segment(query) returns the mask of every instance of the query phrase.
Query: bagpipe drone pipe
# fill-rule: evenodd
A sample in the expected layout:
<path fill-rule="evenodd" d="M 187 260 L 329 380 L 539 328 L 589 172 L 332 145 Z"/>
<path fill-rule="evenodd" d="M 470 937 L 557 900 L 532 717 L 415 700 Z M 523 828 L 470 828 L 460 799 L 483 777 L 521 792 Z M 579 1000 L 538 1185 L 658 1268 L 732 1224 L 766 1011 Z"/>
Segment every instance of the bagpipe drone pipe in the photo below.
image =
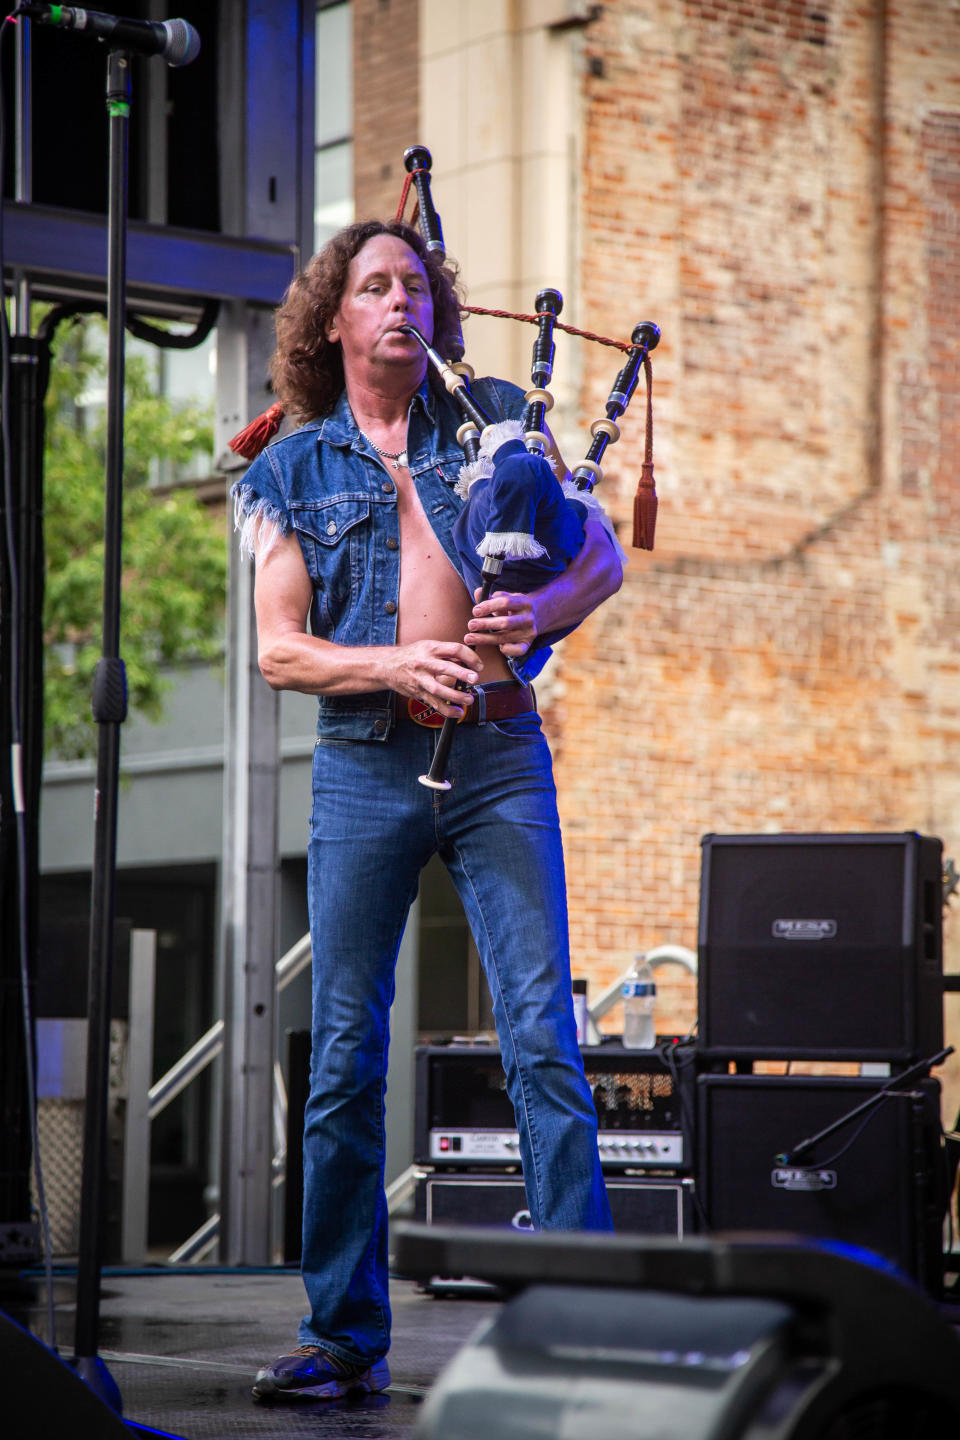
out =
<path fill-rule="evenodd" d="M 542 585 L 565 568 L 582 546 L 590 494 L 603 475 L 600 462 L 607 446 L 620 438 L 619 420 L 630 403 L 643 368 L 647 392 L 645 451 L 634 506 L 633 548 L 653 550 L 657 507 L 652 456 L 652 376 L 649 354 L 660 340 L 660 328 L 650 320 L 635 325 L 629 345 L 559 323 L 563 302 L 560 292 L 548 287 L 537 294 L 533 316 L 463 305 L 463 311 L 536 323 L 537 329 L 523 420 L 494 422 L 470 390 L 471 366 L 445 360 L 411 324 L 404 328 L 421 344 L 430 363 L 459 408 L 464 420 L 456 435 L 466 457 L 457 489 L 466 501 L 453 533 L 465 580 L 485 600 L 494 588 L 526 591 Z M 548 388 L 553 373 L 555 328 L 626 351 L 626 358 L 607 397 L 604 415 L 592 422 L 590 449 L 564 483 L 547 457 L 554 448 L 544 421 L 555 400 Z M 411 183 L 417 194 L 416 219 L 428 250 L 445 255 L 441 223 L 433 201 L 430 180 L 432 158 L 424 146 L 413 146 L 403 155 L 407 175 L 396 218 L 402 219 Z M 444 775 L 458 719 L 445 718 L 429 772 L 419 777 L 421 784 L 438 790 L 451 788 Z M 540 645 L 553 644 L 570 631 L 562 630 L 537 638 Z"/>

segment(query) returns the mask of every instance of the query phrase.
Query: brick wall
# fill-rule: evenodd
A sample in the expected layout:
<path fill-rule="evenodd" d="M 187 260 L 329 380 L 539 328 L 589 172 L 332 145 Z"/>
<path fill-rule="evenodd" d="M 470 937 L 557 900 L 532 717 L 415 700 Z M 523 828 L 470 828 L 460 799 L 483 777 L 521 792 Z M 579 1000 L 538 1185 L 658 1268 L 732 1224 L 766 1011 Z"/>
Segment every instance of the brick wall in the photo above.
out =
<path fill-rule="evenodd" d="M 357 218 L 391 219 L 396 212 L 405 175 L 402 157 L 405 150 L 423 139 L 419 134 L 419 48 L 418 0 L 353 0 L 354 52 L 354 109 L 355 201 Z M 406 212 L 409 219 L 414 205 L 411 197 Z"/>
<path fill-rule="evenodd" d="M 960 495 L 956 481 L 960 278 L 960 9 L 945 0 L 896 5 L 739 0 L 658 5 L 619 0 L 585 31 L 581 325 L 618 336 L 649 316 L 664 330 L 654 361 L 655 443 L 660 510 L 656 552 L 634 553 L 622 592 L 567 641 L 555 672 L 549 715 L 567 846 L 575 968 L 601 987 L 625 968 L 634 950 L 668 942 L 696 946 L 700 837 L 708 832 L 917 830 L 942 837 L 947 855 L 960 849 L 960 640 Z M 626 541 L 642 445 L 642 404 L 636 399 L 601 490 Z M 600 413 L 616 367 L 608 352 L 591 346 L 585 358 L 584 420 Z M 960 970 L 960 938 L 946 916 L 947 969 Z M 946 1067 L 950 1119 L 960 1097 L 960 1066 Z M 947 997 L 949 1037 L 960 1043 L 960 1000 Z"/>
<path fill-rule="evenodd" d="M 949 0 L 854 4 L 854 0 L 617 1 L 576 35 L 582 90 L 579 310 L 572 323 L 625 338 L 638 319 L 656 319 L 664 334 L 654 358 L 655 444 L 660 511 L 655 553 L 634 553 L 622 591 L 564 643 L 545 689 L 567 850 L 574 966 L 596 993 L 624 970 L 636 949 L 696 942 L 701 835 L 710 832 L 917 830 L 942 837 L 947 855 L 960 852 L 960 645 L 960 497 L 955 479 L 960 291 L 960 9 Z M 402 149 L 432 136 L 418 134 L 416 0 L 355 0 L 357 214 L 393 214 L 402 182 Z M 643 405 L 638 393 L 600 490 L 626 542 L 642 447 Z M 582 422 L 599 415 L 619 363 L 610 350 L 583 347 Z M 663 971 L 664 1028 L 688 1026 L 695 1014 L 690 981 Z M 960 1103 L 960 1061 L 946 1067 L 948 1119 Z M 960 937 L 946 914 L 947 969 L 960 970 Z M 960 998 L 947 997 L 948 1038 L 960 1045 Z"/>

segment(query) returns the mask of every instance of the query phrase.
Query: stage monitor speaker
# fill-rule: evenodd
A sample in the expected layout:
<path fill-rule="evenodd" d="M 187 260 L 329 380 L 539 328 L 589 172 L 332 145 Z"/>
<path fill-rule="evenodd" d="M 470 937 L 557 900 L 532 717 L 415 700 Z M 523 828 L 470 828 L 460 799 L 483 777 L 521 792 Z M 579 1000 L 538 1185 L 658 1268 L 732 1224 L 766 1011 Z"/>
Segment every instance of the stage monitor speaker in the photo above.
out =
<path fill-rule="evenodd" d="M 89 1440 L 129 1440 L 131 1430 L 120 1416 L 70 1367 L 33 1335 L 0 1310 L 0 1364 L 6 1377 L 0 1432 L 14 1440 L 24 1437 L 74 1436 Z"/>
<path fill-rule="evenodd" d="M 939 1299 L 943 1280 L 942 1227 L 945 1210 L 945 1156 L 940 1146 L 939 1083 L 928 1079 L 911 1091 L 895 1092 L 794 1160 L 791 1151 L 877 1094 L 883 1082 L 859 1078 L 738 1075 L 701 1075 L 697 1080 L 698 1194 L 707 1230 L 791 1233 L 865 1248 L 888 1260 Z"/>
<path fill-rule="evenodd" d="M 486 1434 L 505 1440 L 587 1435 L 610 1440 L 658 1440 L 667 1435 L 693 1440 L 917 1440 L 956 1434 L 960 1423 L 960 1340 L 918 1289 L 878 1266 L 810 1244 L 756 1236 L 745 1242 L 697 1238 L 679 1241 L 550 1232 L 532 1234 L 396 1225 L 396 1262 L 400 1273 L 419 1280 L 438 1273 L 474 1275 L 511 1296 L 491 1314 L 432 1386 L 416 1431 L 423 1440 L 466 1440 Z"/>
<path fill-rule="evenodd" d="M 703 838 L 698 951 L 699 1052 L 707 1058 L 782 1059 L 909 1062 L 933 1055 L 943 1046 L 942 912 L 942 849 L 940 840 L 912 833 L 874 834 L 707 835 Z"/>

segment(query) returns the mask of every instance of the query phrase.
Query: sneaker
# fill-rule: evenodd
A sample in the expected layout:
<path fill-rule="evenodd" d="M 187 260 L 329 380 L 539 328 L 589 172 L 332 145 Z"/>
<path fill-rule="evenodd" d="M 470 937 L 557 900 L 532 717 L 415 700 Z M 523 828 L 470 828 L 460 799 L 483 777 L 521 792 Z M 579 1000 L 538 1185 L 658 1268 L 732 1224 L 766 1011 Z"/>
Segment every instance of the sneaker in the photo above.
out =
<path fill-rule="evenodd" d="M 385 1356 L 369 1365 L 350 1365 L 316 1345 L 300 1345 L 258 1372 L 252 1392 L 254 1399 L 262 1399 L 288 1393 L 323 1399 L 334 1399 L 353 1393 L 376 1393 L 387 1389 L 392 1381 Z"/>

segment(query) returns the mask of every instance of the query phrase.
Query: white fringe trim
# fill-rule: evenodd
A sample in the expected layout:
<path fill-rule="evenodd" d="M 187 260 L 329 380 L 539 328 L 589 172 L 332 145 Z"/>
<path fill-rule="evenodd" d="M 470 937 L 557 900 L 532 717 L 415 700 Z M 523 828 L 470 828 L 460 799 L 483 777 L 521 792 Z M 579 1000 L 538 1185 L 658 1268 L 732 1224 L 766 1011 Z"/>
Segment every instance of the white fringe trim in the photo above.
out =
<path fill-rule="evenodd" d="M 480 457 L 493 457 L 498 449 L 504 444 L 511 440 L 523 440 L 524 434 L 522 421 L 514 419 L 509 419 L 486 426 L 481 434 L 480 443 Z"/>
<path fill-rule="evenodd" d="M 234 525 L 240 536 L 239 545 L 241 555 L 262 562 L 276 545 L 285 531 L 278 510 L 263 498 L 255 498 L 255 493 L 249 485 L 238 488 L 234 498 Z"/>
<path fill-rule="evenodd" d="M 494 468 L 492 460 L 487 457 L 483 457 L 474 462 L 465 464 L 459 469 L 457 482 L 454 487 L 454 492 L 459 498 L 466 500 L 472 487 L 477 480 L 490 478 L 493 474 Z"/>
<path fill-rule="evenodd" d="M 546 548 L 536 540 L 534 536 L 525 532 L 487 532 L 483 539 L 476 547 L 477 553 L 482 556 L 502 556 L 517 559 L 537 559 L 547 554 Z"/>
<path fill-rule="evenodd" d="M 489 425 L 482 431 L 479 448 L 479 459 L 475 462 L 461 467 L 454 489 L 459 498 L 466 500 L 473 484 L 479 479 L 491 478 L 493 471 L 493 458 L 500 447 L 511 440 L 525 440 L 525 433 L 521 420 L 510 419 Z M 558 467 L 555 455 L 549 453 L 542 456 L 554 475 L 558 476 Z"/>

